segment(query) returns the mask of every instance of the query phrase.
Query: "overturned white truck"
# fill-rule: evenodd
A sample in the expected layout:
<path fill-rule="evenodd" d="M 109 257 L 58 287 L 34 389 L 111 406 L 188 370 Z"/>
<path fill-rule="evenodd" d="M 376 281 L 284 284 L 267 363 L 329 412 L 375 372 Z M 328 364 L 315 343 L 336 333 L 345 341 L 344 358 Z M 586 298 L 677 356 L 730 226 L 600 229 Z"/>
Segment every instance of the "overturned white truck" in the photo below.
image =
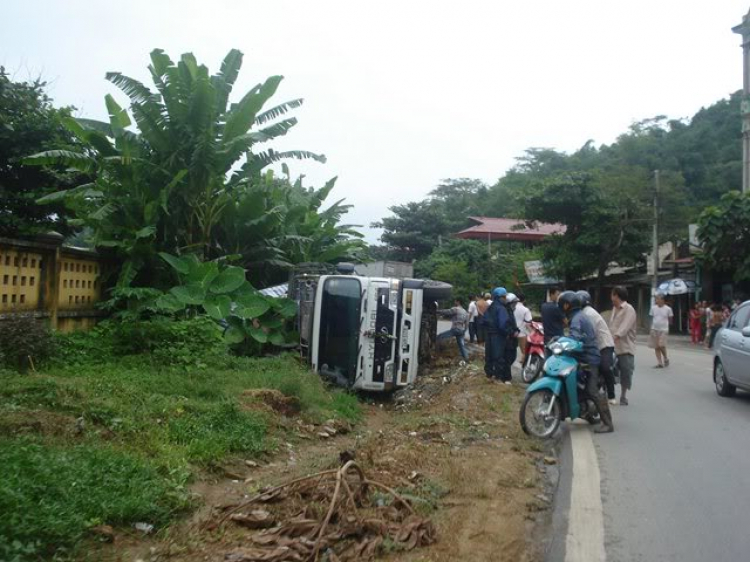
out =
<path fill-rule="evenodd" d="M 420 363 L 428 361 L 434 347 L 437 325 L 437 302 L 451 297 L 451 285 L 429 280 L 355 276 L 353 268 L 339 268 L 339 274 L 321 274 L 310 271 L 295 274 L 289 288 L 289 297 L 296 300 L 299 305 L 298 325 L 301 351 L 315 371 L 339 385 L 354 389 L 372 391 L 388 391 L 409 385 L 416 379 Z"/>

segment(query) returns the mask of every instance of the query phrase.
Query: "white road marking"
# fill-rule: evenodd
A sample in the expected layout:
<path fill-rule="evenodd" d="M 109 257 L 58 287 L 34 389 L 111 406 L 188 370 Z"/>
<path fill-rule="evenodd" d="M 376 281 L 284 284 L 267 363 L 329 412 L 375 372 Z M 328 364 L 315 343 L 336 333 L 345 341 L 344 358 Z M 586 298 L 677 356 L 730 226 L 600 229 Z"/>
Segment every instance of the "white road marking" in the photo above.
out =
<path fill-rule="evenodd" d="M 603 511 L 601 499 L 599 467 L 590 429 L 588 425 L 569 424 L 573 462 L 571 494 L 566 541 L 566 562 L 605 562 Z"/>

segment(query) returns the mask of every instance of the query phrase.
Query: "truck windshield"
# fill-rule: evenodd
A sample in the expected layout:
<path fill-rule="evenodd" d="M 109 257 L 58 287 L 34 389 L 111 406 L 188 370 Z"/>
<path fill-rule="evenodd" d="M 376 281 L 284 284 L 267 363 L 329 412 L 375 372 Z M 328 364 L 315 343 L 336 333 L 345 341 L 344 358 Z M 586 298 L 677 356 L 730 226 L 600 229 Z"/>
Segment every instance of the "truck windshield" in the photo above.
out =
<path fill-rule="evenodd" d="M 325 281 L 321 305 L 318 359 L 321 373 L 338 379 L 343 383 L 350 384 L 355 380 L 359 347 L 361 292 L 361 286 L 359 280 L 352 278 L 334 278 Z"/>

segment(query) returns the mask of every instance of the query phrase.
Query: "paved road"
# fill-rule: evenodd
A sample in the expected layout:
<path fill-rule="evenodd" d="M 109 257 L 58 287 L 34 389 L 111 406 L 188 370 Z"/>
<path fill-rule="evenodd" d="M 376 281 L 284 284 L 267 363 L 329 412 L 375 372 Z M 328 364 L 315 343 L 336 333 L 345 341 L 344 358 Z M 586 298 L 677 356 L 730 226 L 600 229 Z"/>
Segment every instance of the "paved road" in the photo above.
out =
<path fill-rule="evenodd" d="M 594 437 L 601 477 L 601 497 L 603 506 L 605 547 L 608 562 L 700 561 L 729 562 L 750 560 L 750 394 L 739 392 L 733 399 L 721 398 L 715 393 L 711 378 L 711 356 L 705 352 L 683 349 L 672 351 L 670 368 L 662 370 L 653 369 L 653 351 L 639 345 L 633 390 L 628 407 L 614 406 L 616 433 Z"/>

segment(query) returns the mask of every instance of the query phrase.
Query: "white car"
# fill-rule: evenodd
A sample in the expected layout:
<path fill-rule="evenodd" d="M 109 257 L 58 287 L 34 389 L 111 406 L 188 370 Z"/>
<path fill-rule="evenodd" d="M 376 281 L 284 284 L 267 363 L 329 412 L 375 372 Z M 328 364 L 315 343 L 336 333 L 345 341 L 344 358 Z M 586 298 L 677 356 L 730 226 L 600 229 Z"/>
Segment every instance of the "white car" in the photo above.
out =
<path fill-rule="evenodd" d="M 746 301 L 735 310 L 727 321 L 719 330 L 713 343 L 714 359 L 713 377 L 717 393 L 721 396 L 728 397 L 733 396 L 738 388 L 750 392 L 750 301 Z"/>

